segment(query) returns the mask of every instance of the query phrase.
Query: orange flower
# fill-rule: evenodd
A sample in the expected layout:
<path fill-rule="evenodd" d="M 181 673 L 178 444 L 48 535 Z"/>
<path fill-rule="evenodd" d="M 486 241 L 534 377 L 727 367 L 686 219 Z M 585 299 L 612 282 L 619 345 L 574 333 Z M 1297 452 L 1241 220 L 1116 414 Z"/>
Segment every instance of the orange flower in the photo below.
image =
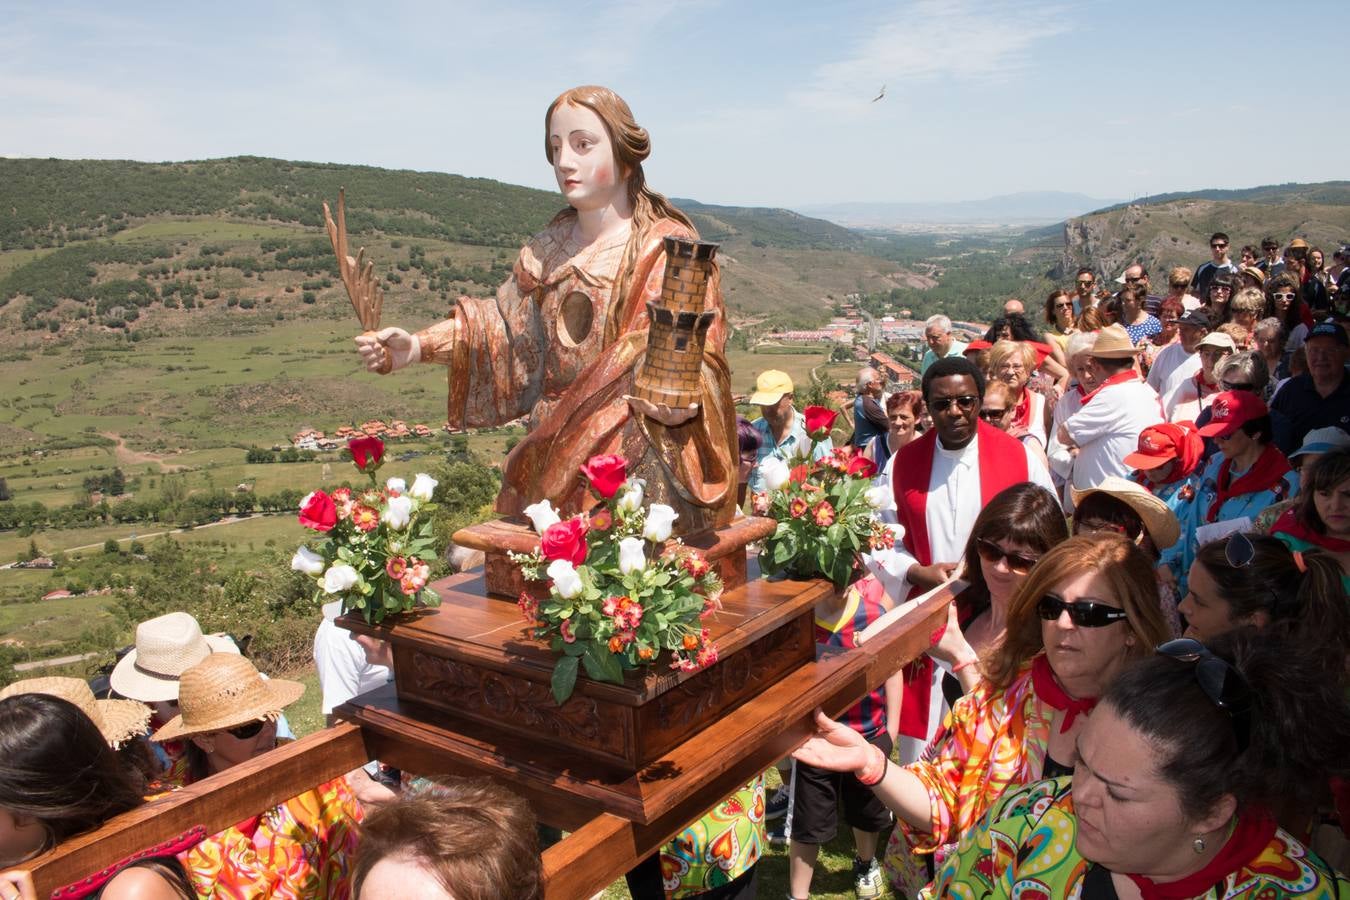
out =
<path fill-rule="evenodd" d="M 651 647 L 645 646 L 640 646 L 637 652 L 638 658 L 641 660 L 648 661 L 654 658 L 655 652 Z"/>
<path fill-rule="evenodd" d="M 826 500 L 821 500 L 815 509 L 813 514 L 815 523 L 821 527 L 828 527 L 834 523 L 835 517 L 835 511 L 831 504 Z"/>
<path fill-rule="evenodd" d="M 608 642 L 608 647 L 611 653 L 619 653 L 623 651 L 624 645 L 622 638 L 617 635 L 613 635 Z"/>
<path fill-rule="evenodd" d="M 799 518 L 807 512 L 808 508 L 808 502 L 802 497 L 798 496 L 793 498 L 790 502 L 789 507 L 789 514 L 795 518 Z"/>
<path fill-rule="evenodd" d="M 699 645 L 699 637 L 691 633 L 683 635 L 682 642 L 683 648 L 687 650 L 695 650 Z"/>
<path fill-rule="evenodd" d="M 366 532 L 372 531 L 379 526 L 379 515 L 378 510 L 366 505 L 362 504 L 354 507 L 352 511 L 352 521 L 355 527 Z"/>

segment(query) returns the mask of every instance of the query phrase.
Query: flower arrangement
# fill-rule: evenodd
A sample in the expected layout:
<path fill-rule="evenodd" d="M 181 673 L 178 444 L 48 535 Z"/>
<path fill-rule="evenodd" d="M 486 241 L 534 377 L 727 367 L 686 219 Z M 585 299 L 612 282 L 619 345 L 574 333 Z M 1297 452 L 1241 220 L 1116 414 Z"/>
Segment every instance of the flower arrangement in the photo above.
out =
<path fill-rule="evenodd" d="M 627 476 L 625 459 L 614 454 L 593 457 L 580 469 L 601 502 L 592 512 L 563 520 L 546 500 L 524 509 L 540 539 L 539 549 L 529 554 L 510 554 L 527 579 L 548 582 L 548 595 L 541 600 L 524 591 L 517 602 L 536 639 L 545 640 L 559 657 L 552 674 L 552 693 L 560 705 L 571 696 L 581 666 L 592 679 L 621 684 L 624 670 L 654 664 L 662 651 L 671 651 L 670 667 L 691 672 L 717 661 L 717 650 L 703 621 L 717 609 L 723 585 L 703 554 L 677 540 L 668 544 L 677 512 L 666 504 L 643 505 L 645 482 Z"/>
<path fill-rule="evenodd" d="M 410 487 L 403 478 L 391 477 L 380 486 L 376 474 L 383 462 L 384 444 L 376 437 L 352 439 L 347 446 L 355 467 L 370 478 L 370 486 L 363 489 L 341 487 L 329 494 L 320 489 L 309 494 L 300 503 L 299 524 L 327 536 L 317 551 L 302 545 L 292 558 L 291 567 L 316 579 L 316 599 L 341 597 L 343 613 L 358 609 L 368 623 L 379 624 L 385 617 L 417 607 L 439 605 L 439 595 L 427 586 L 430 568 L 424 560 L 433 552 L 432 522 L 427 510 L 438 482 L 426 474 L 417 474 Z"/>
<path fill-rule="evenodd" d="M 826 577 L 842 590 L 852 580 L 861 552 L 892 548 L 895 536 L 873 514 L 883 504 L 885 488 L 871 486 L 877 466 L 852 447 L 838 448 L 816 460 L 816 447 L 827 437 L 838 413 L 825 407 L 809 406 L 802 411 L 811 445 L 810 451 L 792 465 L 771 455 L 759 463 L 766 491 L 752 499 L 756 512 L 774 518 L 779 525 L 765 541 L 759 564 L 766 574 L 783 573 L 793 578 Z"/>

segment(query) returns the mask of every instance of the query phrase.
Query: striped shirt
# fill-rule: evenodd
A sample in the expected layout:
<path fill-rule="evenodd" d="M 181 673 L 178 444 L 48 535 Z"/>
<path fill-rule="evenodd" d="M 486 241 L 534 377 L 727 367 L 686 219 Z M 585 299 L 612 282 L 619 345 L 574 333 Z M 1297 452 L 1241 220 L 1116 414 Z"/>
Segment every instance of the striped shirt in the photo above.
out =
<path fill-rule="evenodd" d="M 858 647 L 856 636 L 864 631 L 866 627 L 886 612 L 882 604 L 885 594 L 882 584 L 873 576 L 867 576 L 848 588 L 845 597 L 844 607 L 835 621 L 827 622 L 817 616 L 815 620 L 815 638 L 818 648 L 851 649 Z M 870 739 L 883 732 L 886 726 L 886 706 L 884 686 L 878 686 L 862 698 L 859 703 L 847 710 L 838 720 Z"/>

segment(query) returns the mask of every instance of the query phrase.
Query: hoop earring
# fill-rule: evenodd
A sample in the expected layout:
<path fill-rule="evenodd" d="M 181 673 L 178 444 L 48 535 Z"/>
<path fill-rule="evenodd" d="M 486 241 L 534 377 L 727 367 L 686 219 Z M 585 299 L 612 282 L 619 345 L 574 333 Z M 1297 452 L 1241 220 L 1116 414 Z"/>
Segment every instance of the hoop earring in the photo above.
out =
<path fill-rule="evenodd" d="M 1206 843 L 1203 837 L 1196 837 L 1193 842 L 1193 849 L 1196 854 L 1200 854 L 1204 852 L 1206 848 Z"/>

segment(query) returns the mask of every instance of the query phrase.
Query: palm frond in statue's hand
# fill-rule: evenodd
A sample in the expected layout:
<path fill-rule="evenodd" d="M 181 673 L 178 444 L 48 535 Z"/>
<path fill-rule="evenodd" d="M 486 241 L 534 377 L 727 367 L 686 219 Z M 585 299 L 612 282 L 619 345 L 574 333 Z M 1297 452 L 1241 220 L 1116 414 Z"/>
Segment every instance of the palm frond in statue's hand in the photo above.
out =
<path fill-rule="evenodd" d="M 383 294 L 374 273 L 374 264 L 364 258 L 364 247 L 360 248 L 355 258 L 350 255 L 345 217 L 345 188 L 340 188 L 336 221 L 326 200 L 323 204 L 325 224 L 332 246 L 337 258 L 340 276 L 362 327 L 367 334 L 378 331 L 383 303 Z M 377 371 L 384 375 L 392 370 L 392 360 L 387 350 L 381 349 L 385 352 Z"/>

